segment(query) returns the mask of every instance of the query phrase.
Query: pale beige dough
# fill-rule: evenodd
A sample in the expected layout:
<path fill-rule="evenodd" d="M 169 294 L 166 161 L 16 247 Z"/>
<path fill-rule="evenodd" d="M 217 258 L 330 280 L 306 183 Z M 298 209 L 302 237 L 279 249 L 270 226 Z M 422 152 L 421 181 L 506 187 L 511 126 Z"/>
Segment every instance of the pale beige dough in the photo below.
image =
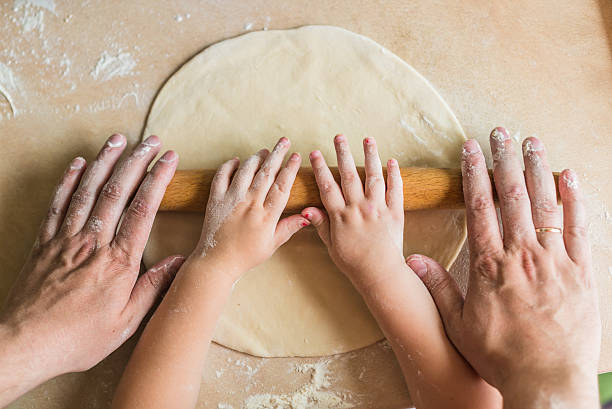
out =
<path fill-rule="evenodd" d="M 292 148 L 306 159 L 311 150 L 320 149 L 331 166 L 336 164 L 332 136 L 341 132 L 347 136 L 357 163 L 363 163 L 362 138 L 372 136 L 377 139 L 383 164 L 390 157 L 397 158 L 401 166 L 458 167 L 464 133 L 453 113 L 428 82 L 409 65 L 372 40 L 336 27 L 309 26 L 292 30 L 254 32 L 210 46 L 187 63 L 167 81 L 154 102 L 144 134 L 160 135 L 166 149 L 175 149 L 180 155 L 179 169 L 214 168 L 235 155 L 244 158 L 263 147 L 271 148 L 279 137 L 286 136 L 292 140 Z M 384 337 L 358 294 L 332 263 L 313 228 L 306 228 L 287 243 L 268 261 L 246 273 L 236 286 L 216 329 L 214 340 L 222 345 L 258 356 L 313 356 L 334 354 L 364 347 Z M 453 262 L 465 238 L 465 220 L 462 212 L 432 211 L 406 214 L 405 255 L 418 252 L 434 257 L 447 267 Z M 201 214 L 160 213 L 157 217 L 144 257 L 145 264 L 150 265 L 166 255 L 177 253 L 188 254 L 197 242 L 203 218 Z"/>

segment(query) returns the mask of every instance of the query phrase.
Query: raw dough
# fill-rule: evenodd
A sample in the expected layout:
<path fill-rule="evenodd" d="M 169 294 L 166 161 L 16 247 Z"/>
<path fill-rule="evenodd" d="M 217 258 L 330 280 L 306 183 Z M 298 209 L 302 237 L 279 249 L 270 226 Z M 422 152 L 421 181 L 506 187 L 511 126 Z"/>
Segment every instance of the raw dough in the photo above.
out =
<path fill-rule="evenodd" d="M 372 40 L 336 27 L 308 26 L 292 30 L 254 32 L 210 46 L 187 63 L 167 81 L 157 97 L 150 113 L 144 135 L 158 134 L 164 142 L 164 148 L 178 150 L 181 169 L 211 168 L 236 155 L 244 158 L 264 146 L 271 148 L 279 137 L 286 136 L 292 140 L 292 150 L 302 153 L 307 167 L 308 152 L 319 148 L 332 166 L 336 164 L 332 141 L 333 134 L 341 132 L 347 136 L 357 163 L 363 163 L 362 137 L 376 136 L 383 164 L 390 157 L 396 157 L 402 166 L 458 167 L 464 133 L 451 110 L 426 80 L 405 62 Z M 306 228 L 294 237 L 269 260 L 245 274 L 237 284 L 216 329 L 214 340 L 222 345 L 258 356 L 313 356 L 334 354 L 364 347 L 384 337 L 361 299 L 344 276 L 335 268 L 313 228 Z M 406 214 L 404 254 L 419 252 L 432 256 L 448 267 L 454 260 L 465 238 L 465 220 L 462 212 L 432 211 Z M 144 257 L 145 264 L 150 265 L 165 255 L 176 253 L 189 254 L 199 236 L 203 214 L 158 214 Z"/>

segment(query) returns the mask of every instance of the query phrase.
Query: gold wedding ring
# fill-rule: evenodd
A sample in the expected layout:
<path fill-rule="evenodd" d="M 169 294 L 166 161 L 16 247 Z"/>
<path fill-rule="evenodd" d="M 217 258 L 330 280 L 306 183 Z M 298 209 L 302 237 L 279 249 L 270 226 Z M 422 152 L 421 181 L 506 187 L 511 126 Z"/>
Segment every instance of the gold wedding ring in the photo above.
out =
<path fill-rule="evenodd" d="M 554 227 L 542 227 L 538 228 L 535 228 L 536 233 L 552 232 L 555 233 L 562 233 L 562 229 Z"/>

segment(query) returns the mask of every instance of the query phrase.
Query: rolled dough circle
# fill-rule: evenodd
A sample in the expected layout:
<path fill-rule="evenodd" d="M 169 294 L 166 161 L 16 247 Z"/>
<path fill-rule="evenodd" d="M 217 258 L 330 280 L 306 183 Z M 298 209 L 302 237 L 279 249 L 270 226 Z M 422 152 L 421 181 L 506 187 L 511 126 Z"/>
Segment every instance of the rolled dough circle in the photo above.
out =
<path fill-rule="evenodd" d="M 298 29 L 254 32 L 210 46 L 188 62 L 167 81 L 156 98 L 149 115 L 144 135 L 157 134 L 166 147 L 180 153 L 180 169 L 215 168 L 234 155 L 244 158 L 263 147 L 271 148 L 279 137 L 286 136 L 292 140 L 292 148 L 306 158 L 311 150 L 320 149 L 331 166 L 336 164 L 332 138 L 337 132 L 347 135 L 356 162 L 363 163 L 362 138 L 371 136 L 377 139 L 382 161 L 394 157 L 404 166 L 458 167 L 461 147 L 465 137 L 460 125 L 448 106 L 427 81 L 408 64 L 372 40 L 337 27 L 307 26 Z M 305 228 L 277 251 L 272 258 L 246 273 L 236 286 L 217 326 L 213 341 L 230 348 L 258 356 L 321 356 L 354 350 L 382 339 L 383 335 L 357 292 L 333 264 L 313 228 Z M 417 252 L 432 256 L 449 268 L 465 240 L 465 222 L 463 212 L 444 211 L 406 213 L 405 255 Z M 157 217 L 144 256 L 145 265 L 149 266 L 168 254 L 189 254 L 199 238 L 203 214 L 160 213 Z"/>

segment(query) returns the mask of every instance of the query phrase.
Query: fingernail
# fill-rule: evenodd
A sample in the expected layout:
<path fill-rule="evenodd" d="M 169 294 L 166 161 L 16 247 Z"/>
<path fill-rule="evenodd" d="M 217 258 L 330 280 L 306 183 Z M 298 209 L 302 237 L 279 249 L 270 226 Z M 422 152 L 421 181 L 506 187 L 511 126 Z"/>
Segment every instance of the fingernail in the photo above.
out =
<path fill-rule="evenodd" d="M 300 157 L 301 156 L 297 153 L 293 153 L 290 157 L 290 161 L 298 161 Z"/>
<path fill-rule="evenodd" d="M 309 159 L 314 159 L 320 157 L 321 155 L 320 151 L 316 150 L 314 151 L 312 151 L 309 156 L 311 158 Z"/>
<path fill-rule="evenodd" d="M 364 140 L 364 143 L 368 145 L 372 144 L 374 141 L 374 139 L 370 137 L 366 137 Z"/>
<path fill-rule="evenodd" d="M 481 151 L 480 147 L 477 141 L 473 139 L 469 139 L 463 144 L 463 148 L 462 153 L 464 156 L 473 154 L 478 153 Z"/>
<path fill-rule="evenodd" d="M 304 214 L 303 212 L 303 217 L 304 217 L 309 220 L 313 217 L 312 216 L 311 213 L 307 212 L 306 212 Z"/>
<path fill-rule="evenodd" d="M 389 167 L 393 167 L 397 166 L 397 160 L 393 158 L 391 159 L 389 159 L 387 164 L 388 164 Z"/>
<path fill-rule="evenodd" d="M 494 128 L 490 135 L 491 138 L 494 139 L 500 143 L 505 141 L 509 138 L 509 134 L 507 130 L 503 127 L 497 127 L 495 128 Z"/>
<path fill-rule="evenodd" d="M 178 159 L 178 155 L 176 152 L 172 151 L 167 151 L 159 160 L 159 162 L 168 163 L 170 163 L 175 161 Z"/>
<path fill-rule="evenodd" d="M 538 138 L 532 137 L 525 140 L 522 147 L 525 155 L 529 156 L 532 154 L 543 150 L 543 144 Z"/>
<path fill-rule="evenodd" d="M 346 139 L 343 134 L 337 134 L 334 139 L 335 142 L 341 142 L 345 140 Z"/>
<path fill-rule="evenodd" d="M 159 146 L 160 144 L 159 138 L 155 135 L 151 135 L 142 142 L 142 146 L 143 145 L 151 147 Z"/>
<path fill-rule="evenodd" d="M 426 264 L 421 257 L 417 256 L 414 256 L 409 258 L 408 263 L 409 265 L 415 273 L 416 274 L 421 278 L 423 278 L 427 272 L 427 266 Z"/>
<path fill-rule="evenodd" d="M 578 189 L 579 185 L 578 180 L 576 173 L 571 169 L 567 169 L 563 174 L 563 178 L 566 184 L 569 189 L 574 190 Z"/>
<path fill-rule="evenodd" d="M 116 148 L 125 145 L 126 140 L 125 139 L 121 134 L 112 134 L 108 139 L 106 143 L 106 145 L 110 147 L 111 148 Z"/>
<path fill-rule="evenodd" d="M 80 157 L 77 157 L 71 162 L 70 167 L 71 170 L 75 170 L 82 169 L 86 162 L 84 158 Z"/>
<path fill-rule="evenodd" d="M 310 223 L 308 220 L 302 220 L 301 222 L 301 226 L 304 227 L 305 227 L 311 224 Z"/>

